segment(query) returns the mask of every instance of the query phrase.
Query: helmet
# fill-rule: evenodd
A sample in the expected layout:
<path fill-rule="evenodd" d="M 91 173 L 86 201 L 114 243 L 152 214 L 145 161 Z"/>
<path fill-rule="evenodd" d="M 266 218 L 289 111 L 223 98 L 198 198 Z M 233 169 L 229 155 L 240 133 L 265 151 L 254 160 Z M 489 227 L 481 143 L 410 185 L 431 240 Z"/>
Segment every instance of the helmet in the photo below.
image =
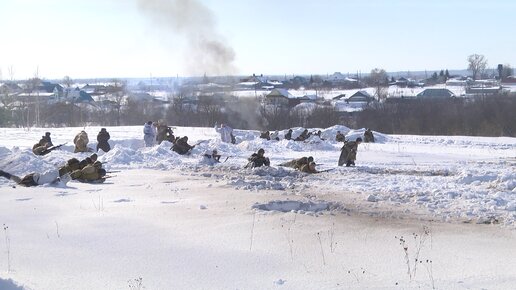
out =
<path fill-rule="evenodd" d="M 362 138 L 358 137 L 356 140 L 356 142 L 362 142 Z"/>
<path fill-rule="evenodd" d="M 98 170 L 98 175 L 99 173 L 100 177 L 104 177 L 106 174 L 107 173 L 106 170 L 101 168 L 101 169 Z"/>
<path fill-rule="evenodd" d="M 90 157 L 91 160 L 95 162 L 97 160 L 98 156 L 96 153 L 93 153 Z"/>
<path fill-rule="evenodd" d="M 312 156 L 309 156 L 307 159 L 309 163 L 312 163 L 314 159 Z"/>

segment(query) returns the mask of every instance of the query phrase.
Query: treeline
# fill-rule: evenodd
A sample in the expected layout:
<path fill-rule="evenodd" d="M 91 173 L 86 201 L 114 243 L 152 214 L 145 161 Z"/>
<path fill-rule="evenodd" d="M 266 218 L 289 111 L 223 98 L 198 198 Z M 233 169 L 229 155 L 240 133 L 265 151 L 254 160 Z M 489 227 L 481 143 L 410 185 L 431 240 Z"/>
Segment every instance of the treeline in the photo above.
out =
<path fill-rule="evenodd" d="M 447 135 L 490 136 L 516 136 L 516 98 L 501 95 L 497 96 L 470 98 L 466 99 L 456 98 L 437 100 L 401 100 L 397 102 L 391 102 L 376 104 L 357 114 L 356 123 L 357 127 L 368 127 L 380 132 L 391 134 Z"/>
<path fill-rule="evenodd" d="M 392 134 L 448 135 L 491 136 L 516 136 L 516 98 L 505 96 L 471 98 L 465 99 L 461 98 L 424 100 L 419 99 L 409 100 L 389 101 L 381 103 L 373 103 L 362 112 L 345 113 L 336 111 L 333 107 L 310 104 L 306 106 L 293 108 L 265 105 L 261 100 L 254 98 L 245 98 L 227 97 L 223 99 L 201 98 L 194 104 L 188 103 L 179 96 L 171 103 L 166 104 L 147 101 L 137 101 L 129 100 L 122 105 L 98 106 L 65 103 L 51 104 L 27 104 L 21 107 L 0 107 L 0 127 L 27 127 L 31 126 L 54 127 L 98 125 L 105 126 L 141 125 L 148 121 L 164 120 L 171 126 L 211 127 L 216 123 L 224 122 L 235 128 L 259 130 L 278 130 L 295 127 L 322 128 L 340 124 L 353 128 L 370 128 L 376 131 Z"/>

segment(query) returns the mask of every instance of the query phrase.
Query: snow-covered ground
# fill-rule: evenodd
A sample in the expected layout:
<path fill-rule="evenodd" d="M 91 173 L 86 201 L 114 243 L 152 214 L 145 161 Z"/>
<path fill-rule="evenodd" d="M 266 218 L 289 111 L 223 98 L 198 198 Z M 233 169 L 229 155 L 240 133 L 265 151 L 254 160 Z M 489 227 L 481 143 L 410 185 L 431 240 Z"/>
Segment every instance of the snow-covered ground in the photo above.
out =
<path fill-rule="evenodd" d="M 198 143 L 190 156 L 180 156 L 170 150 L 170 142 L 149 148 L 143 147 L 142 126 L 132 127 L 110 127 L 112 151 L 98 154 L 109 171 L 119 171 L 103 184 L 70 183 L 27 188 L 20 187 L 5 179 L 0 179 L 0 223 L 4 225 L 0 245 L 0 286 L 13 284 L 8 278 L 28 289 L 137 289 L 139 282 L 148 289 L 331 289 L 376 287 L 385 288 L 487 288 L 510 289 L 516 282 L 516 138 L 504 138 L 386 135 L 375 132 L 377 143 L 361 144 L 355 168 L 336 167 L 341 145 L 333 140 L 338 129 L 352 140 L 363 134 L 363 130 L 351 130 L 340 125 L 322 130 L 323 141 L 314 136 L 306 142 L 262 140 L 256 131 L 236 131 L 237 145 L 223 143 L 213 128 L 175 128 L 176 135 L 188 135 L 191 144 Z M 82 128 L 30 129 L 0 128 L 0 169 L 18 175 L 55 168 L 71 157 L 84 158 L 87 153 L 73 154 L 72 139 Z M 275 165 L 291 159 L 309 155 L 314 157 L 319 170 L 330 170 L 319 174 L 309 175 Z M 44 157 L 34 156 L 30 149 L 45 131 L 51 131 L 54 144 L 68 143 Z M 273 166 L 269 168 L 243 169 L 248 155 L 263 147 Z M 204 165 L 201 156 L 204 151 L 217 148 L 224 162 L 213 166 Z M 100 127 L 86 127 L 93 148 Z M 294 137 L 303 129 L 295 128 Z"/>

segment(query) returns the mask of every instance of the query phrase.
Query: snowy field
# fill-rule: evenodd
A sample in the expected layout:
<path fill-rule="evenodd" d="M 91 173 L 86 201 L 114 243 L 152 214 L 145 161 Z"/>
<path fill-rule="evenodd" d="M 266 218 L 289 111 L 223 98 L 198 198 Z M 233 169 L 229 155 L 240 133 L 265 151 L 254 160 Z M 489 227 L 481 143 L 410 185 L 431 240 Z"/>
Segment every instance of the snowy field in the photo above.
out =
<path fill-rule="evenodd" d="M 190 156 L 181 156 L 169 150 L 171 144 L 166 142 L 151 148 L 143 147 L 142 126 L 132 127 L 108 127 L 112 151 L 98 154 L 108 171 L 118 171 L 103 184 L 87 184 L 74 182 L 29 188 L 20 187 L 5 179 L 0 179 L 0 223 L 4 226 L 0 243 L 0 289 L 331 289 L 368 288 L 513 289 L 516 279 L 516 138 L 504 138 L 386 135 L 375 132 L 376 143 L 360 144 L 355 168 L 336 167 L 341 145 L 333 140 L 337 129 L 353 140 L 364 132 L 340 126 L 323 129 L 322 140 L 315 136 L 305 142 L 269 141 L 258 138 L 259 132 L 236 130 L 237 145 L 223 143 L 213 128 L 175 128 L 176 136 L 188 135 L 190 144 L 199 143 Z M 0 128 L 0 169 L 20 176 L 57 167 L 72 157 L 85 158 L 87 153 L 73 154 L 73 137 L 84 128 L 30 129 Z M 301 156 L 313 156 L 322 173 L 309 175 L 275 165 Z M 46 131 L 51 131 L 53 144 L 67 143 L 62 148 L 42 157 L 32 155 L 31 148 Z M 269 168 L 243 169 L 247 157 L 263 147 L 273 166 Z M 216 147 L 224 162 L 213 166 L 204 164 L 200 155 Z M 87 127 L 91 148 L 101 127 Z"/>

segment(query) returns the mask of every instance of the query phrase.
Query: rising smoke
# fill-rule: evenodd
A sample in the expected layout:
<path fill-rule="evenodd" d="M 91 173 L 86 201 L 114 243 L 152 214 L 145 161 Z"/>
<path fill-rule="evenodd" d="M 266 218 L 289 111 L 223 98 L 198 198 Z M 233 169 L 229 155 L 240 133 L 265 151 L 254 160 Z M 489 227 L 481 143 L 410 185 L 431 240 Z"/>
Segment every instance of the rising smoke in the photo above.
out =
<path fill-rule="evenodd" d="M 165 32 L 164 39 L 169 33 L 183 37 L 186 41 L 185 57 L 186 73 L 193 75 L 228 75 L 236 73 L 236 69 L 233 63 L 235 59 L 235 51 L 225 42 L 223 37 L 216 31 L 215 18 L 211 10 L 207 7 L 197 0 L 136 0 L 142 13 L 150 18 L 153 22 L 161 27 Z"/>

